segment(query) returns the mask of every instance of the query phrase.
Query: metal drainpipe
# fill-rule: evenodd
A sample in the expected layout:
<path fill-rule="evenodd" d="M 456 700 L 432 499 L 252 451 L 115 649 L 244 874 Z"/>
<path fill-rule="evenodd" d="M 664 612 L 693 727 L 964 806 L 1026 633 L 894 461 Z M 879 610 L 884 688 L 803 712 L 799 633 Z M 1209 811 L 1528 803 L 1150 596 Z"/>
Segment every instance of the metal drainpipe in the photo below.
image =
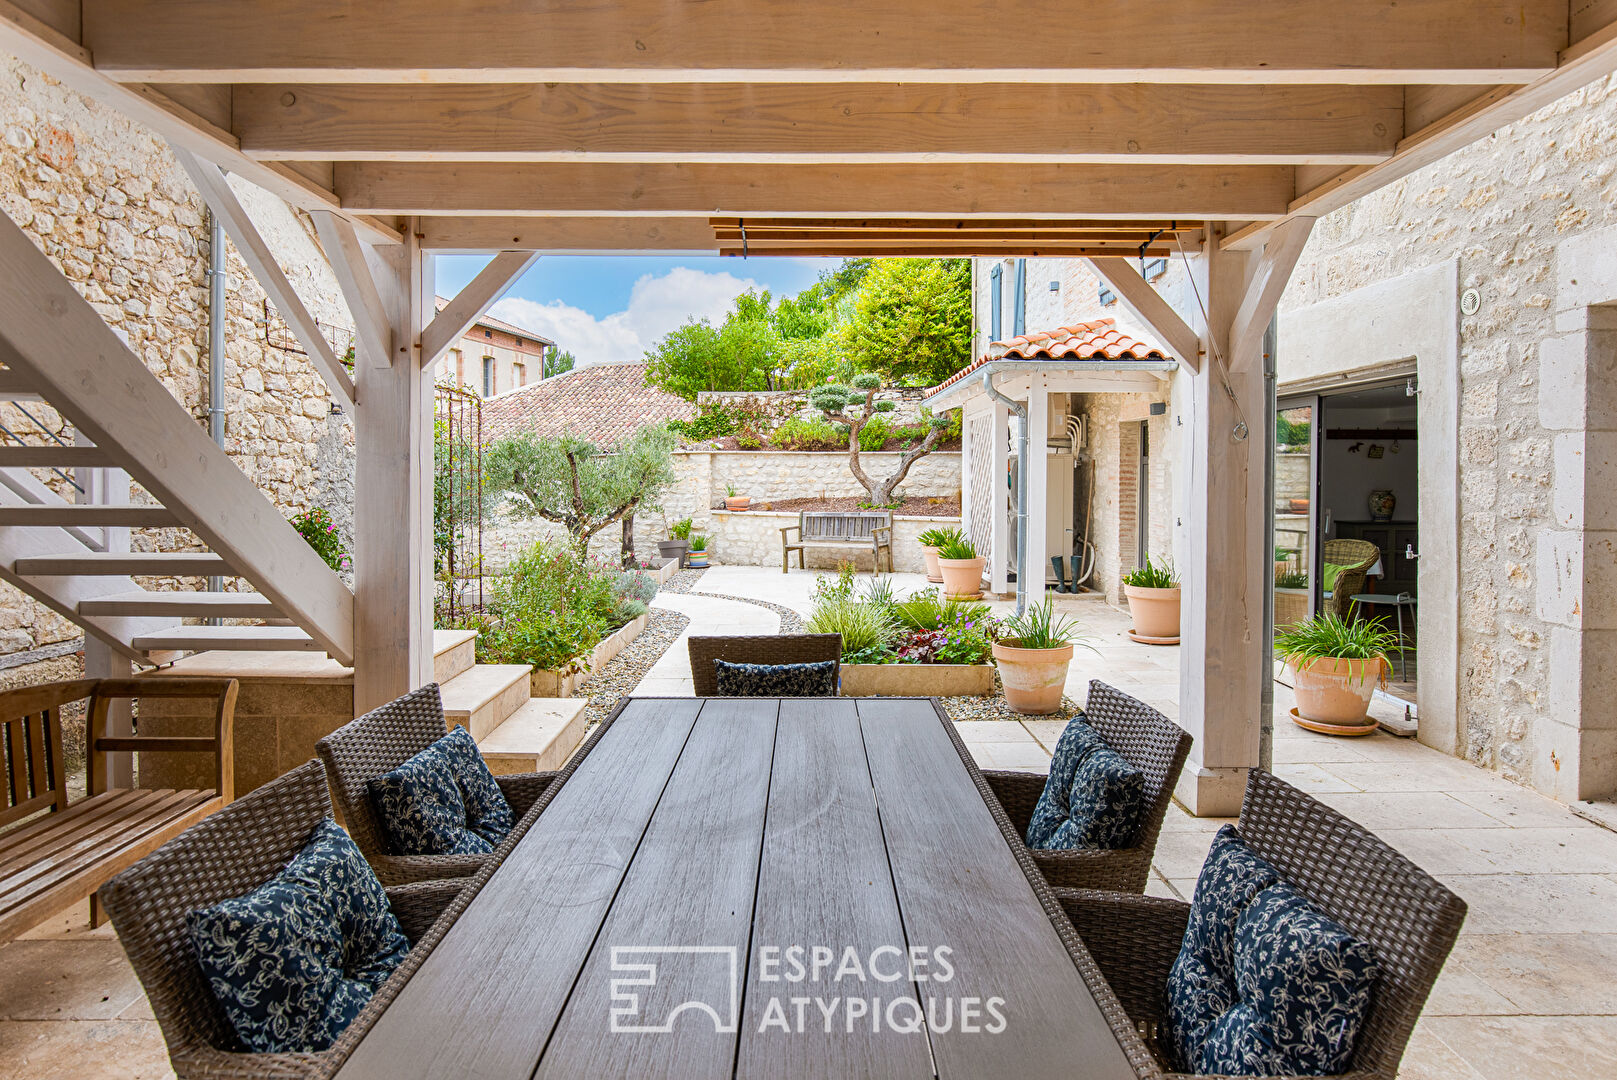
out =
<path fill-rule="evenodd" d="M 226 245 L 224 228 L 218 217 L 210 212 L 210 249 L 209 284 L 208 407 L 210 436 L 217 445 L 223 448 L 225 439 L 224 375 L 225 335 L 227 322 L 226 305 Z M 207 588 L 213 592 L 223 591 L 223 577 L 210 575 Z"/>
<path fill-rule="evenodd" d="M 1026 403 L 1013 400 L 996 389 L 991 372 L 984 372 L 982 382 L 984 390 L 991 399 L 1010 408 L 1018 418 L 1017 512 L 1016 516 L 1017 530 L 1016 558 L 1017 570 L 1016 614 L 1020 616 L 1025 611 L 1026 601 L 1027 484 L 1028 462 L 1028 416 Z"/>
<path fill-rule="evenodd" d="M 1276 466 L 1277 365 L 1276 361 L 1277 323 L 1272 318 L 1262 340 L 1265 401 L 1265 492 L 1264 497 L 1266 566 L 1271 564 L 1275 543 L 1274 518 Z M 1260 674 L 1260 768 L 1272 772 L 1272 759 L 1274 694 L 1273 649 L 1274 625 L 1274 592 L 1272 585 L 1264 589 L 1263 622 L 1263 639 L 1261 644 L 1262 670 Z"/>

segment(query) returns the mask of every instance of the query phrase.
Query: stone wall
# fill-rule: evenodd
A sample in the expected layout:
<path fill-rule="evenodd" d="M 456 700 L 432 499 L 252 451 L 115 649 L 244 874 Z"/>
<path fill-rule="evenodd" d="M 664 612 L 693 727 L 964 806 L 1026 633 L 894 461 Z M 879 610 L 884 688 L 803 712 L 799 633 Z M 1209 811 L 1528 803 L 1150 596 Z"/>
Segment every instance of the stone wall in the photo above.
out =
<path fill-rule="evenodd" d="M 0 61 L 0 207 L 46 254 L 204 428 L 207 421 L 209 223 L 205 207 L 161 138 L 8 56 Z M 230 249 L 226 342 L 227 452 L 286 514 L 314 506 L 326 506 L 347 532 L 352 503 L 353 437 L 350 420 L 330 410 L 323 382 L 237 254 Z M 346 350 L 348 315 L 306 219 L 273 196 L 233 178 L 233 185 L 308 307 L 330 332 L 340 352 Z M 78 636 L 76 628 L 7 585 L 0 583 L 0 655 Z M 136 531 L 131 543 L 139 550 L 181 550 L 195 546 L 188 532 L 173 529 Z M 44 427 L 70 438 L 64 420 L 46 405 L 24 406 Z M 32 420 L 8 404 L 0 407 L 6 425 L 20 434 L 39 431 Z M 62 491 L 67 483 L 47 470 L 35 470 L 40 479 Z M 166 587 L 173 579 L 156 579 L 147 587 Z M 133 500 L 147 499 L 137 487 Z"/>
<path fill-rule="evenodd" d="M 709 537 L 709 558 L 717 564 L 779 567 L 781 563 L 782 549 L 780 528 L 798 524 L 798 515 L 794 513 L 749 510 L 744 512 L 713 511 L 705 532 Z M 925 573 L 924 559 L 917 539 L 920 533 L 934 527 L 959 526 L 959 517 L 896 516 L 894 520 L 893 547 L 894 569 L 898 572 Z M 873 556 L 869 550 L 845 549 L 811 549 L 803 553 L 806 569 L 833 569 L 846 562 L 865 572 L 873 569 Z M 794 552 L 790 567 L 796 571 L 797 559 Z"/>

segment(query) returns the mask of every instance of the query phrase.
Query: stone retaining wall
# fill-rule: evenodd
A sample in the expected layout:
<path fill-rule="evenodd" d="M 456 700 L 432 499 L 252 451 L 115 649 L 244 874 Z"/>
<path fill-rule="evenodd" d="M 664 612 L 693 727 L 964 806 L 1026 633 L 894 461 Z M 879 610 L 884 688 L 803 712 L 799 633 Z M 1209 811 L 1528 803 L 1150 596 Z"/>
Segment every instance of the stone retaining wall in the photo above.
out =
<path fill-rule="evenodd" d="M 779 566 L 782 552 L 780 528 L 797 524 L 799 518 L 796 512 L 750 511 L 742 512 L 713 511 L 708 531 L 710 561 L 726 565 Z M 924 574 L 924 562 L 917 538 L 921 532 L 936 526 L 959 526 L 959 517 L 898 516 L 894 520 L 893 555 L 895 571 Z M 842 562 L 851 562 L 860 570 L 872 570 L 872 556 L 869 549 L 808 549 L 804 554 L 807 569 L 834 569 Z M 795 552 L 791 564 L 793 571 L 798 567 Z"/>

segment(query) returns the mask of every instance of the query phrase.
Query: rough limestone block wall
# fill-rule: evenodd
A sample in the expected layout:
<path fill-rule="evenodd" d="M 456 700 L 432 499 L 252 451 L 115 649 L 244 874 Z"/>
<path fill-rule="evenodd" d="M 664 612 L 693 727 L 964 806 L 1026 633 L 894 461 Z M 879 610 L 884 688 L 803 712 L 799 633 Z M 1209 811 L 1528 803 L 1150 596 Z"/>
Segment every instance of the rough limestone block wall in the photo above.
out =
<path fill-rule="evenodd" d="M 798 523 L 797 513 L 749 510 L 744 512 L 714 511 L 708 531 L 710 560 L 725 565 L 780 566 L 782 550 L 780 529 Z M 924 573 L 925 567 L 917 536 L 931 527 L 959 526 L 959 517 L 937 517 L 901 516 L 894 519 L 893 555 L 896 572 Z M 873 557 L 868 550 L 842 549 L 810 549 L 804 553 L 806 568 L 834 569 L 843 562 L 851 562 L 859 571 L 873 570 Z M 797 557 L 794 552 L 790 566 L 797 570 Z"/>
<path fill-rule="evenodd" d="M 12 58 L 0 56 L 0 208 L 39 246 L 203 427 L 206 423 L 209 231 L 205 207 L 160 138 Z M 287 348 L 293 339 L 233 249 L 230 253 L 226 372 L 227 452 L 287 514 L 320 504 L 346 524 L 351 515 L 353 434 L 348 417 L 331 415 L 322 380 L 302 352 Z M 347 317 L 336 284 L 303 219 L 273 196 L 232 181 L 306 303 L 344 351 Z M 76 628 L 7 585 L 0 584 L 0 655 L 78 636 Z M 181 550 L 196 547 L 188 532 L 170 529 L 137 531 L 131 541 L 138 550 Z M 45 426 L 60 433 L 67 427 L 49 406 L 25 406 Z M 7 404 L 0 411 L 14 432 L 35 431 L 32 421 Z M 47 470 L 35 470 L 40 479 L 62 491 L 67 484 Z M 173 579 L 157 579 L 144 584 L 163 588 Z"/>

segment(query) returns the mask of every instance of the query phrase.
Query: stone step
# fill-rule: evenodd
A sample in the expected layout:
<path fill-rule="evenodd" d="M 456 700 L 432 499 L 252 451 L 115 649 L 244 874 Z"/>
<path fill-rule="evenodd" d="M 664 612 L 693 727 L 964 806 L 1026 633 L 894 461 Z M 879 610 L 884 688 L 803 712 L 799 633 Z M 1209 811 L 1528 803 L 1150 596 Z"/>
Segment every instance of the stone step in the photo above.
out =
<path fill-rule="evenodd" d="M 521 707 L 529 699 L 531 664 L 488 665 L 478 664 L 440 686 L 447 724 L 465 726 L 476 740 L 481 740 Z"/>
<path fill-rule="evenodd" d="M 475 646 L 477 632 L 473 630 L 453 630 L 435 629 L 434 634 L 434 681 L 441 685 L 470 670 L 475 663 Z"/>
<path fill-rule="evenodd" d="M 500 775 L 560 769 L 582 740 L 585 733 L 587 699 L 535 698 L 527 702 L 485 737 L 478 740 L 480 750 L 491 771 Z"/>

